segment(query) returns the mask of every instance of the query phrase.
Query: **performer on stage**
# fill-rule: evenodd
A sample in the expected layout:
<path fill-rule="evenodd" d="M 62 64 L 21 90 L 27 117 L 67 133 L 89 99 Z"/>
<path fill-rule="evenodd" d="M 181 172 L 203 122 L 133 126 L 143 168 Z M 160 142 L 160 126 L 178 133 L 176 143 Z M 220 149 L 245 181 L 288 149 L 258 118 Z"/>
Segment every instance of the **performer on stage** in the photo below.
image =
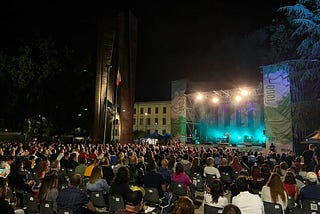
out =
<path fill-rule="evenodd" d="M 228 132 L 226 132 L 225 135 L 226 139 L 226 143 L 228 143 L 229 145 L 230 137 L 230 136 Z"/>

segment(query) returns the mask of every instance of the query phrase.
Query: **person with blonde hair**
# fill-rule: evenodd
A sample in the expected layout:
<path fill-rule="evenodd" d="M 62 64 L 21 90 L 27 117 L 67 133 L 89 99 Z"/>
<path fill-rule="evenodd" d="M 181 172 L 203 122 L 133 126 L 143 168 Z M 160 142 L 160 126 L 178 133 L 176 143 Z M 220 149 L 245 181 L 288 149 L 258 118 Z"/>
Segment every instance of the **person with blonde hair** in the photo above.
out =
<path fill-rule="evenodd" d="M 288 202 L 288 196 L 286 190 L 278 173 L 272 173 L 267 182 L 265 186 L 264 185 L 261 191 L 261 198 L 262 200 L 267 202 L 281 204 L 283 211 L 286 210 Z"/>
<path fill-rule="evenodd" d="M 101 166 L 95 166 L 92 171 L 91 175 L 89 178 L 89 180 L 86 185 L 87 190 L 91 191 L 92 192 L 103 192 L 104 194 L 108 193 L 110 187 L 105 179 L 103 179 L 102 168 Z"/>
<path fill-rule="evenodd" d="M 171 210 L 170 214 L 194 214 L 195 212 L 195 207 L 192 201 L 189 197 L 185 196 L 181 197 L 180 197 L 174 205 L 172 210 Z"/>

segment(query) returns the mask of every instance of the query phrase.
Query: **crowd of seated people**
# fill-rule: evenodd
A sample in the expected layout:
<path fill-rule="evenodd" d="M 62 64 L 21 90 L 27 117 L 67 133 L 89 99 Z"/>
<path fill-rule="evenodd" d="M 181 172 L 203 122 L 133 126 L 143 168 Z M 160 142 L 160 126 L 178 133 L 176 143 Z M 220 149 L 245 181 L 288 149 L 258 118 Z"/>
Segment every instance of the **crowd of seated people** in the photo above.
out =
<path fill-rule="evenodd" d="M 284 212 L 293 207 L 301 207 L 301 200 L 311 199 L 320 201 L 319 168 L 315 162 L 313 171 L 307 171 L 310 166 L 310 161 L 306 168 L 302 161 L 308 157 L 295 157 L 294 153 L 280 154 L 273 152 L 266 154 L 250 151 L 241 151 L 236 148 L 221 148 L 176 144 L 165 146 L 138 144 L 108 144 L 104 147 L 99 144 L 82 144 L 44 143 L 34 141 L 25 143 L 12 142 L 8 143 L 2 143 L 0 154 L 0 176 L 7 182 L 15 197 L 9 198 L 17 203 L 7 203 L 17 210 L 27 209 L 24 199 L 26 194 L 32 194 L 37 198 L 40 205 L 48 201 L 52 201 L 55 214 L 61 209 L 70 209 L 75 213 L 92 213 L 97 211 L 91 199 L 91 192 L 101 192 L 108 203 L 108 195 L 118 195 L 122 197 L 127 208 L 128 195 L 139 188 L 143 198 L 146 193 L 145 189 L 152 188 L 156 189 L 162 202 L 171 204 L 174 193 L 170 187 L 173 182 L 182 184 L 188 198 L 180 203 L 184 204 L 191 204 L 197 208 L 195 195 L 198 190 L 195 182 L 202 181 L 205 186 L 203 194 L 203 206 L 206 205 L 223 209 L 228 206 L 230 210 L 240 209 L 241 213 L 264 212 L 264 202 L 280 204 Z M 292 202 L 288 198 L 293 198 L 294 206 L 288 206 Z M 196 174 L 202 178 L 194 180 Z M 170 212 L 168 207 L 164 212 Z M 237 206 L 230 208 L 230 204 Z M 181 198 L 175 197 L 175 201 Z M 147 209 L 143 205 L 141 209 Z M 173 212 L 179 213 L 177 209 Z"/>

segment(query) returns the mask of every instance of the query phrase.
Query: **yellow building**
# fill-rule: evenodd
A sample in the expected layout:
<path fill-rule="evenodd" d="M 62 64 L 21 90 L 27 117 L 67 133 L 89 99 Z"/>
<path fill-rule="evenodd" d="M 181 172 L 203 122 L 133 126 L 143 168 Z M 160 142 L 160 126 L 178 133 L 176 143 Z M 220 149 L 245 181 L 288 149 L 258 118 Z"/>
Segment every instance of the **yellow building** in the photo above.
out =
<path fill-rule="evenodd" d="M 133 131 L 144 131 L 148 135 L 154 133 L 158 133 L 162 135 L 166 133 L 171 133 L 171 101 L 152 101 L 148 102 L 134 102 L 133 121 Z"/>

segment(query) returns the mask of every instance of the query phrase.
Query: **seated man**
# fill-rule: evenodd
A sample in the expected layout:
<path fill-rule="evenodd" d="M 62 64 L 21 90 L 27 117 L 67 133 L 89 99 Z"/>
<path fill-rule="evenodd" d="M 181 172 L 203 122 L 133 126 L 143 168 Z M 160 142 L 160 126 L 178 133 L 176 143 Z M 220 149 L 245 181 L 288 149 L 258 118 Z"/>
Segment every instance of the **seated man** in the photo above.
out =
<path fill-rule="evenodd" d="M 246 177 L 241 176 L 237 179 L 236 183 L 237 189 L 241 192 L 236 196 L 234 196 L 232 200 L 232 204 L 238 206 L 241 211 L 242 214 L 252 214 L 250 213 L 260 214 L 264 213 L 264 206 L 262 201 L 260 197 L 257 195 L 249 193 L 249 184 Z"/>
<path fill-rule="evenodd" d="M 316 200 L 320 200 L 320 185 L 317 184 L 317 175 L 313 172 L 308 172 L 306 176 L 307 182 L 308 182 L 306 186 L 302 187 L 300 191 L 300 199 L 303 200 L 311 199 Z"/>
<path fill-rule="evenodd" d="M 84 206 L 86 206 L 90 211 L 95 212 L 95 208 L 92 203 L 84 192 L 78 188 L 81 182 L 81 175 L 79 174 L 74 174 L 70 176 L 70 184 L 67 188 L 63 189 L 60 191 L 57 199 L 57 203 L 58 207 L 63 208 L 72 209 L 73 213 L 85 214 L 85 210 Z"/>

